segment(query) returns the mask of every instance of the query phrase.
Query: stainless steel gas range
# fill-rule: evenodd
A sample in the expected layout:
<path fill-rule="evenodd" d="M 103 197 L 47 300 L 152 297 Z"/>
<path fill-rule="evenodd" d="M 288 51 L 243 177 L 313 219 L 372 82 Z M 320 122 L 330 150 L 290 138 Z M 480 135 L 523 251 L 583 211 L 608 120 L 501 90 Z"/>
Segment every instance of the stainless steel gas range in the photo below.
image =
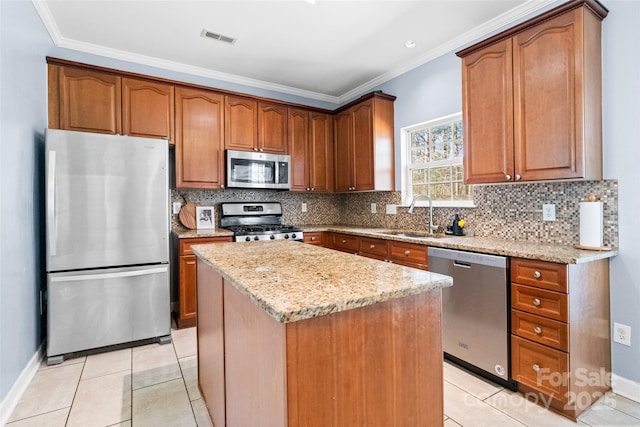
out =
<path fill-rule="evenodd" d="M 243 242 L 273 240 L 288 240 L 303 241 L 303 230 L 297 227 L 281 224 L 282 210 L 282 205 L 278 202 L 263 202 L 255 203 L 235 202 L 221 204 L 222 210 L 222 214 L 220 222 L 220 226 L 234 232 L 234 242 Z"/>

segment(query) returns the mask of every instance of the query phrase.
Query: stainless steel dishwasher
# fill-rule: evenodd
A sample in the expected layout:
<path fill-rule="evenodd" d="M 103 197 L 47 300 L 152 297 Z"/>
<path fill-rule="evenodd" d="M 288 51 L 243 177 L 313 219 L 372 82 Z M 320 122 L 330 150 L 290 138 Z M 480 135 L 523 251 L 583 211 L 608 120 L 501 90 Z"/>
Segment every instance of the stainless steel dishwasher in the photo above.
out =
<path fill-rule="evenodd" d="M 448 249 L 429 247 L 428 252 L 429 271 L 451 276 L 454 286 L 442 289 L 443 319 L 443 340 L 444 358 L 511 389 L 515 390 L 516 384 L 510 377 L 510 332 L 508 278 L 508 258 L 500 256 Z"/>

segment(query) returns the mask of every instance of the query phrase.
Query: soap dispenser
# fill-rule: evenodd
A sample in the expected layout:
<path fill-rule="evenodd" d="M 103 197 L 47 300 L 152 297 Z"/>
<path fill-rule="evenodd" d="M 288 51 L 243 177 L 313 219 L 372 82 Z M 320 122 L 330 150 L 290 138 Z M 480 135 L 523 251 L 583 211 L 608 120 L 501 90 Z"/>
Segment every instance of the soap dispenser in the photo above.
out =
<path fill-rule="evenodd" d="M 463 235 L 463 231 L 461 226 L 460 225 L 460 221 L 459 214 L 455 214 L 455 215 L 452 226 L 453 235 L 457 236 L 461 236 Z"/>

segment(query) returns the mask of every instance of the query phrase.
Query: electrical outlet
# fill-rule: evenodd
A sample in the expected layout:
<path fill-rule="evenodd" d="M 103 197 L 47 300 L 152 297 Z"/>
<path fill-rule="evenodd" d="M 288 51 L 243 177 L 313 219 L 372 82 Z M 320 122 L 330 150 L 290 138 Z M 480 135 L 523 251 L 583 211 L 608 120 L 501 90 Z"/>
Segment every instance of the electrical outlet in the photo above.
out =
<path fill-rule="evenodd" d="M 376 203 L 371 203 L 371 213 L 373 214 L 377 213 L 377 208 Z"/>
<path fill-rule="evenodd" d="M 555 221 L 556 219 L 555 209 L 555 205 L 553 204 L 543 204 L 542 210 L 543 214 L 543 221 Z"/>
<path fill-rule="evenodd" d="M 173 202 L 172 206 L 172 210 L 173 214 L 179 214 L 181 207 L 182 206 L 180 202 Z"/>
<path fill-rule="evenodd" d="M 307 203 L 303 202 L 301 206 L 301 211 L 303 212 L 307 212 L 308 210 L 308 208 Z"/>
<path fill-rule="evenodd" d="M 616 342 L 627 346 L 631 346 L 631 327 L 627 325 L 616 323 L 614 323 L 614 334 L 613 338 L 614 342 Z"/>
<path fill-rule="evenodd" d="M 393 204 L 387 204 L 386 207 L 386 214 L 391 215 L 396 215 L 397 213 L 397 205 Z"/>

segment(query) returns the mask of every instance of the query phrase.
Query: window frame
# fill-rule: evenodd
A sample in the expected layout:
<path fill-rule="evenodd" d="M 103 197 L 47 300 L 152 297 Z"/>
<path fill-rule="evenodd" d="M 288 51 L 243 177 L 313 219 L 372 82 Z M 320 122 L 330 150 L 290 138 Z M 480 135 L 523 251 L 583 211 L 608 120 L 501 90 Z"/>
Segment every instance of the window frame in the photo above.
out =
<path fill-rule="evenodd" d="M 462 112 L 455 113 L 401 128 L 401 183 L 402 205 L 409 206 L 413 199 L 411 180 L 411 173 L 414 168 L 410 167 L 411 151 L 411 133 L 421 129 L 435 127 L 447 123 L 462 120 Z M 467 208 L 476 207 L 472 199 L 470 200 L 433 200 L 433 207 L 460 207 Z M 459 162 L 455 159 L 440 160 L 431 162 L 424 164 L 433 167 L 448 165 L 463 165 L 462 157 Z M 415 206 L 428 206 L 428 200 L 420 199 L 416 201 Z"/>

